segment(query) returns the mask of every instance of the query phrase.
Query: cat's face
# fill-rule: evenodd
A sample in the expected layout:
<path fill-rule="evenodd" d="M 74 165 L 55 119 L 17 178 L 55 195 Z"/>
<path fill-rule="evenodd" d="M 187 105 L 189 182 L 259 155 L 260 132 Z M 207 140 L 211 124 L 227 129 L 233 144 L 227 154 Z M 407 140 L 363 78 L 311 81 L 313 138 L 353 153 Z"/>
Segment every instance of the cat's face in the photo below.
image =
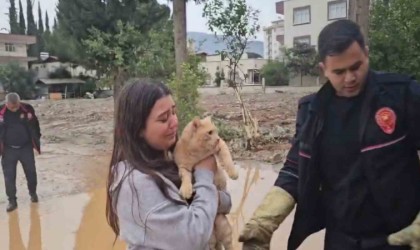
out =
<path fill-rule="evenodd" d="M 192 126 L 193 129 L 192 134 L 191 143 L 193 143 L 194 147 L 199 147 L 206 151 L 211 151 L 215 149 L 218 144 L 219 140 L 219 135 L 218 135 L 216 126 L 212 123 L 211 118 L 209 116 L 205 118 L 200 120 L 199 118 L 195 118 L 193 121 Z"/>

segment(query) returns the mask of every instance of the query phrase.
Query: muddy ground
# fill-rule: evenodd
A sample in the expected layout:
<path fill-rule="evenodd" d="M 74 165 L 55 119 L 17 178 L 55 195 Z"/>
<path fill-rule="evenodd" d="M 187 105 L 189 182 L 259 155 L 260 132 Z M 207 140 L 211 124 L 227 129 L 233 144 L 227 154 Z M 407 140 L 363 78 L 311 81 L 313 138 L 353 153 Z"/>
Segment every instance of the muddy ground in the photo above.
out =
<path fill-rule="evenodd" d="M 18 194 L 19 210 L 10 214 L 5 214 L 6 202 L 3 179 L 0 177 L 0 249 L 112 249 L 113 236 L 106 224 L 104 215 L 105 185 L 112 139 L 113 99 L 99 99 L 93 100 L 81 99 L 83 100 L 43 101 L 31 101 L 40 120 L 42 133 L 42 154 L 36 156 L 39 183 L 38 188 L 40 203 L 36 205 L 31 205 L 27 194 L 25 177 L 19 165 L 18 174 Z M 241 170 L 240 180 L 228 183 L 234 202 L 230 218 L 237 231 L 242 227 L 243 221 L 247 219 L 271 186 L 276 176 L 276 172 L 281 164 L 272 165 L 273 155 L 278 155 L 276 160 L 280 162 L 288 148 L 288 142 L 294 132 L 294 125 L 297 102 L 300 97 L 314 91 L 314 89 L 294 88 L 284 88 L 278 93 L 272 90 L 265 94 L 259 93 L 244 93 L 245 102 L 249 104 L 252 113 L 258 120 L 262 134 L 266 139 L 251 152 L 240 149 L 238 140 L 231 142 L 236 163 Z M 222 120 L 229 127 L 240 128 L 241 121 L 239 105 L 233 94 L 215 95 L 214 90 L 203 90 L 200 101 L 200 106 L 215 117 Z M 292 218 L 290 215 L 287 222 L 276 233 L 274 249 L 285 249 L 287 236 Z M 242 197 L 247 175 L 253 176 L 256 170 L 260 171 L 257 180 L 251 187 L 249 197 Z M 302 249 L 321 249 L 313 247 L 322 245 L 322 234 L 310 239 Z M 123 249 L 123 245 L 119 241 L 113 249 Z M 241 199 L 246 202 L 241 206 Z"/>

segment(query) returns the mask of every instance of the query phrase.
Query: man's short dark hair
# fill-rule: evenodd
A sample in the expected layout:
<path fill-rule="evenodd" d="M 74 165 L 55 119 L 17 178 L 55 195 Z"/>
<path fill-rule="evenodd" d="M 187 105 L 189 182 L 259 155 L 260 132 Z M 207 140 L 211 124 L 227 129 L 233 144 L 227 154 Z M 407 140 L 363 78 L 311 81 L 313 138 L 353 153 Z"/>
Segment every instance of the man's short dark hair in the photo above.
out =
<path fill-rule="evenodd" d="M 365 47 L 365 42 L 359 26 L 355 22 L 348 20 L 339 20 L 325 26 L 319 35 L 318 40 L 318 50 L 321 61 L 325 61 L 326 56 L 332 56 L 337 55 L 342 53 L 346 50 L 356 41 L 363 50 Z"/>

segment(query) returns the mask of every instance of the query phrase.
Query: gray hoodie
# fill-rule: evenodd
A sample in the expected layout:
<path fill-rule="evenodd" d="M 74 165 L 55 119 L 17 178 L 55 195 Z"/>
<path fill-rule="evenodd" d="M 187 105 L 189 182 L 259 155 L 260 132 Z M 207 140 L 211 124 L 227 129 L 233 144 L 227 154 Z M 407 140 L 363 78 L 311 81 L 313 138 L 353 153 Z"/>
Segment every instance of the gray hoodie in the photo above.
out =
<path fill-rule="evenodd" d="M 122 181 L 121 187 L 116 206 L 120 229 L 120 238 L 125 241 L 129 250 L 149 250 L 153 249 L 170 250 L 208 250 L 208 244 L 213 228 L 216 213 L 228 213 L 231 207 L 230 195 L 225 192 L 218 192 L 213 183 L 213 174 L 210 170 L 199 169 L 194 172 L 195 181 L 194 188 L 196 193 L 192 202 L 189 206 L 179 195 L 179 189 L 169 180 L 161 176 L 168 186 L 168 192 L 171 197 L 182 202 L 182 206 L 165 198 L 151 177 L 138 171 L 133 171 L 129 174 L 125 163 L 121 162 L 117 166 L 118 172 L 116 180 L 111 189 L 112 190 Z M 219 206 L 217 200 L 219 194 Z"/>

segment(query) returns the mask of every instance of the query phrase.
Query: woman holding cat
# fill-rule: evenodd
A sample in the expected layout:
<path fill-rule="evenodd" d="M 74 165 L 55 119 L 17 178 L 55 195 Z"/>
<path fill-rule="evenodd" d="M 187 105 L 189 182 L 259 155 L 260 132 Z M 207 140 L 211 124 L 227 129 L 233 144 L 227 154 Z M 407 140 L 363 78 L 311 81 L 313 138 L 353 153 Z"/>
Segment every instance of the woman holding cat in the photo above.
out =
<path fill-rule="evenodd" d="M 125 86 L 121 91 L 116 104 L 114 142 L 112 157 L 110 164 L 107 187 L 108 191 L 106 213 L 108 222 L 117 236 L 124 240 L 130 250 L 140 249 L 197 250 L 208 249 L 208 242 L 212 233 L 214 220 L 217 213 L 228 213 L 231 207 L 231 201 L 228 193 L 216 190 L 213 180 L 216 169 L 216 163 L 213 156 L 203 160 L 195 168 L 194 175 L 195 181 L 194 188 L 196 193 L 189 205 L 179 194 L 180 180 L 177 166 L 169 157 L 169 153 L 173 151 L 177 138 L 178 122 L 173 99 L 169 90 L 164 84 L 142 80 Z"/>

